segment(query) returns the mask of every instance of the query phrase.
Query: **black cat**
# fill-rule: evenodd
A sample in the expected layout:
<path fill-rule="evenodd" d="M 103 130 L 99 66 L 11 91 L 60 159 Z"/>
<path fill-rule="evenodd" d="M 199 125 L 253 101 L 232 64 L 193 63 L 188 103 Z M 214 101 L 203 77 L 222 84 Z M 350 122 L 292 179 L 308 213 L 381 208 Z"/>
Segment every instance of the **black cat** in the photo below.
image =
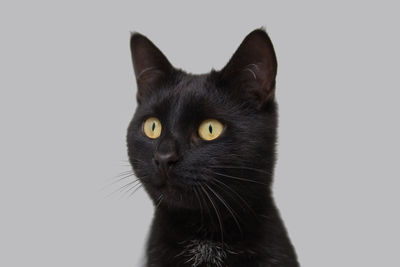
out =
<path fill-rule="evenodd" d="M 259 29 L 249 33 L 223 70 L 200 75 L 189 74 L 173 67 L 159 49 L 143 35 L 136 33 L 131 36 L 131 51 L 138 88 L 137 98 L 138 106 L 128 129 L 127 140 L 129 158 L 135 172 L 156 206 L 155 214 L 147 247 L 147 267 L 176 267 L 181 266 L 204 267 L 265 267 L 269 266 L 290 267 L 299 266 L 295 253 L 272 197 L 271 188 L 275 159 L 275 149 L 277 126 L 277 108 L 274 95 L 277 63 L 272 43 L 264 30 Z"/>

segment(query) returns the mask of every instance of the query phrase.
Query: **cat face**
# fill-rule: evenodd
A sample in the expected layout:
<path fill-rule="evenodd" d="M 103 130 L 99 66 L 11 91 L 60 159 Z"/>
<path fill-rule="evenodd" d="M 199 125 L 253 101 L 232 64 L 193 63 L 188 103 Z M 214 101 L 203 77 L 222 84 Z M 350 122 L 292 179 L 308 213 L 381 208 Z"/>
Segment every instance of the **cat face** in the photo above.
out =
<path fill-rule="evenodd" d="M 200 209 L 206 204 L 202 200 L 209 198 L 217 206 L 229 202 L 233 205 L 242 198 L 248 204 L 257 200 L 259 194 L 268 192 L 274 161 L 274 153 L 276 129 L 276 110 L 274 98 L 274 90 L 276 70 L 276 60 L 272 45 L 266 33 L 262 30 L 256 30 L 248 35 L 233 56 L 225 68 L 202 75 L 193 75 L 174 68 L 156 46 L 145 37 L 139 34 L 133 34 L 131 41 L 132 56 L 138 87 L 138 107 L 128 129 L 127 141 L 129 158 L 136 175 L 141 181 L 152 199 L 156 202 L 163 200 L 163 206 L 191 209 Z"/>

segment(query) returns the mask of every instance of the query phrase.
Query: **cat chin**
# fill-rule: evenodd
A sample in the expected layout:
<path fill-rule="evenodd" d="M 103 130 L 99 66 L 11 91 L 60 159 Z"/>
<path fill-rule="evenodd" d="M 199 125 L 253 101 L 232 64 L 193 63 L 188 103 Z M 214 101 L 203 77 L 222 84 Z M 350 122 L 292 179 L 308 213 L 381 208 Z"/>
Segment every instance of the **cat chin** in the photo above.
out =
<path fill-rule="evenodd" d="M 173 197 L 166 197 L 164 201 L 160 204 L 160 208 L 168 207 L 168 209 L 173 210 L 181 211 L 185 210 L 192 211 L 199 210 L 200 208 L 199 206 L 195 205 L 194 204 L 192 201 L 188 201 L 184 199 L 183 200 L 177 199 Z"/>
<path fill-rule="evenodd" d="M 196 210 L 201 209 L 197 199 L 194 191 L 190 190 L 190 188 L 184 188 L 180 186 L 176 186 L 168 184 L 166 184 L 162 186 L 157 186 L 147 185 L 146 191 L 149 193 L 153 202 L 156 207 L 164 207 L 180 209 Z"/>

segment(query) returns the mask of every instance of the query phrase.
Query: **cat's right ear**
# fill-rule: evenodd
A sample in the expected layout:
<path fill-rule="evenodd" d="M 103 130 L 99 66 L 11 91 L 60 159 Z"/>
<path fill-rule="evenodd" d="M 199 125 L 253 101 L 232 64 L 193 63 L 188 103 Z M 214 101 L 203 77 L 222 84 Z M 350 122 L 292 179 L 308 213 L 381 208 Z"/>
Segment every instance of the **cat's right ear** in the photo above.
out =
<path fill-rule="evenodd" d="M 168 76 L 173 71 L 173 67 L 161 51 L 145 36 L 138 33 L 133 33 L 131 36 L 130 45 L 133 64 L 138 89 L 137 98 L 139 105 L 144 98 L 150 96 Z"/>

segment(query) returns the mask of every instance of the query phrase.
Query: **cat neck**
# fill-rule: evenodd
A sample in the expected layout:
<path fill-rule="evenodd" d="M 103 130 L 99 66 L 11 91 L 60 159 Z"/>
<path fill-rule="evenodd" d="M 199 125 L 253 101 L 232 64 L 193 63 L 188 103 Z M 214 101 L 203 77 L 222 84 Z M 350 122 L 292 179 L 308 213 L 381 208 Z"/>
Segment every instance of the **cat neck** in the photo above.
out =
<path fill-rule="evenodd" d="M 201 210 L 184 210 L 166 206 L 160 206 L 156 208 L 153 224 L 153 228 L 159 228 L 158 231 L 164 231 L 168 239 L 172 239 L 177 242 L 181 242 L 187 240 L 207 240 L 224 243 L 231 243 L 242 242 L 247 239 L 256 240 L 263 237 L 265 225 L 280 223 L 273 220 L 279 217 L 272 198 L 267 197 L 259 202 L 263 205 L 254 205 L 235 210 L 227 208 L 223 206 Z"/>
<path fill-rule="evenodd" d="M 216 214 L 203 214 L 198 210 L 178 210 L 161 206 L 156 209 L 148 245 L 148 255 L 150 262 L 173 262 L 177 266 L 185 266 L 177 263 L 191 259 L 203 260 L 213 258 L 229 263 L 240 262 L 245 259 L 254 259 L 277 264 L 272 266 L 298 266 L 296 262 L 296 256 L 278 212 L 271 198 L 267 203 L 255 208 L 256 217 L 250 213 L 244 214 L 238 214 L 240 229 L 235 220 L 227 213 L 220 213 L 221 225 L 216 218 Z M 191 264 L 186 266 L 200 266 Z"/>

